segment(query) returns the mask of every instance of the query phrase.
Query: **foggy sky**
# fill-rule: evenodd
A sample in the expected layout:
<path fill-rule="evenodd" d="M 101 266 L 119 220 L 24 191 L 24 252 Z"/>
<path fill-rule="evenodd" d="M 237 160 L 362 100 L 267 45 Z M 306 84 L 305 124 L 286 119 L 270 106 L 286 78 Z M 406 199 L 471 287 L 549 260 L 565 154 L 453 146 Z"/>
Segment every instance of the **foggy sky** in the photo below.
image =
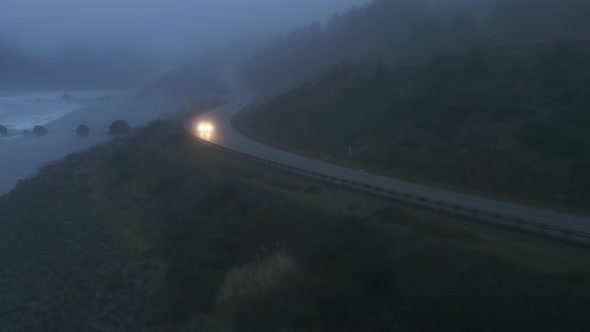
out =
<path fill-rule="evenodd" d="M 62 48 L 81 45 L 89 48 L 130 50 L 160 61 L 179 61 L 183 58 L 223 44 L 243 36 L 273 35 L 306 23 L 327 18 L 334 12 L 346 9 L 355 4 L 362 4 L 368 0 L 0 0 L 0 42 L 7 46 L 38 55 L 50 54 Z"/>

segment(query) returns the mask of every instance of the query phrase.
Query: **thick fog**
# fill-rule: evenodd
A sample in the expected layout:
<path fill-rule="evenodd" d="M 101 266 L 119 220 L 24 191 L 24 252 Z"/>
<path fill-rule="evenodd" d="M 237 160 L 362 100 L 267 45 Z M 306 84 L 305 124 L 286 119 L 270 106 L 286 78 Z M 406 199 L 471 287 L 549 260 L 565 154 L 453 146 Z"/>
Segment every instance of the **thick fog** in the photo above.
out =
<path fill-rule="evenodd" d="M 161 75 L 183 64 L 196 62 L 213 54 L 209 49 L 218 48 L 237 53 L 269 38 L 298 26 L 329 18 L 334 12 L 345 10 L 363 0 L 0 0 L 0 127 L 7 131 L 7 137 L 0 137 L 1 194 L 13 187 L 18 179 L 31 175 L 39 164 L 104 140 L 108 125 L 114 120 L 125 119 L 132 126 L 142 125 L 158 116 L 160 111 L 174 109 L 168 105 L 160 107 L 152 100 L 148 106 L 134 99 L 104 99 L 83 98 L 86 91 L 95 91 L 98 96 L 115 91 L 136 91 L 157 81 Z M 174 97 L 188 85 L 187 99 L 196 90 L 207 90 L 202 85 L 186 83 L 184 78 L 193 79 L 188 70 L 183 68 L 178 85 L 176 79 L 162 90 L 175 92 Z M 82 140 L 71 132 L 80 124 L 88 125 L 94 134 Z M 41 139 L 23 132 L 33 130 L 34 126 L 45 126 L 49 133 Z M 66 100 L 61 97 L 65 90 L 73 92 L 73 100 Z M 161 85 L 157 85 L 151 97 L 157 96 Z M 41 94 L 36 91 L 53 91 Z"/>
<path fill-rule="evenodd" d="M 129 52 L 135 57 L 141 56 L 141 60 L 160 67 L 173 65 L 186 61 L 196 54 L 242 37 L 263 36 L 272 35 L 311 21 L 325 19 L 336 11 L 343 10 L 355 4 L 363 4 L 365 0 L 136 0 L 0 0 L 0 43 L 7 48 L 38 57 L 54 56 L 65 50 L 78 49 L 95 51 L 102 54 L 113 52 Z"/>

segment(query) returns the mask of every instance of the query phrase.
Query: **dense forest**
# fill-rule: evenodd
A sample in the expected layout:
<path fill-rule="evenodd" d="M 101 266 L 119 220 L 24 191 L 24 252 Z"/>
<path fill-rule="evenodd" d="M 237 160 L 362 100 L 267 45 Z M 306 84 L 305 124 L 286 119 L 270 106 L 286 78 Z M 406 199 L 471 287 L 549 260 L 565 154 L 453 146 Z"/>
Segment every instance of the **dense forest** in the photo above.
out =
<path fill-rule="evenodd" d="M 344 63 L 332 70 L 316 83 L 306 83 L 240 116 L 237 122 L 265 141 L 312 153 L 316 156 L 334 157 L 344 162 L 391 174 L 404 175 L 510 197 L 546 203 L 585 207 L 590 197 L 590 136 L 587 131 L 590 126 L 590 94 L 590 49 L 576 44 L 549 43 L 531 46 L 475 50 L 453 55 L 440 55 L 424 65 L 389 68 L 382 64 L 370 66 Z"/>
<path fill-rule="evenodd" d="M 261 97 L 270 96 L 294 86 L 303 81 L 316 79 L 329 68 L 344 60 L 368 62 L 381 61 L 388 65 L 414 64 L 423 62 L 442 52 L 455 52 L 477 47 L 491 47 L 559 40 L 587 40 L 590 29 L 590 2 L 582 0 L 497 0 L 463 1 L 389 0 L 376 0 L 366 5 L 354 8 L 347 12 L 336 14 L 325 24 L 315 23 L 278 38 L 257 52 L 243 66 L 241 76 L 246 85 Z"/>

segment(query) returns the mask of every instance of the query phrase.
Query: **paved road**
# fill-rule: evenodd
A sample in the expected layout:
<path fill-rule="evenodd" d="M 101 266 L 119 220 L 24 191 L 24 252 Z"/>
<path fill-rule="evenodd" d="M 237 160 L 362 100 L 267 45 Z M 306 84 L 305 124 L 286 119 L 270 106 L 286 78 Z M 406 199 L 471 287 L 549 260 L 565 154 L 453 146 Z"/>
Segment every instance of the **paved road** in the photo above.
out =
<path fill-rule="evenodd" d="M 226 105 L 216 110 L 197 117 L 193 124 L 193 133 L 200 138 L 223 147 L 257 157 L 299 168 L 373 186 L 437 200 L 470 208 L 527 220 L 547 225 L 590 234 L 590 218 L 500 201 L 452 191 L 360 171 L 306 157 L 271 147 L 242 135 L 231 126 L 231 119 L 240 109 L 237 101 L 232 101 Z M 212 131 L 207 126 L 204 130 L 198 131 L 198 123 L 211 123 L 214 127 Z"/>

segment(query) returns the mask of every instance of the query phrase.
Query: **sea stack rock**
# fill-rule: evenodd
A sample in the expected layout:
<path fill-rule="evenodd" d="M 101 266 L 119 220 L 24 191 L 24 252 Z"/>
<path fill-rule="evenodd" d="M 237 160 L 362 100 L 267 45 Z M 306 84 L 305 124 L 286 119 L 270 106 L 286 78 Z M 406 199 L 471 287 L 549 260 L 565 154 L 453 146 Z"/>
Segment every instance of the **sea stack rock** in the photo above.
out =
<path fill-rule="evenodd" d="M 79 136 L 84 137 L 88 136 L 90 133 L 90 129 L 88 126 L 81 124 L 83 125 L 79 125 L 76 130 L 76 134 Z"/>
<path fill-rule="evenodd" d="M 49 132 L 48 131 L 45 127 L 41 126 L 35 126 L 33 130 L 33 132 L 37 135 L 42 136 L 40 135 L 45 135 Z"/>
<path fill-rule="evenodd" d="M 128 133 L 131 129 L 131 127 L 123 120 L 117 120 L 112 123 L 109 127 L 109 133 L 112 134 L 123 134 Z"/>
<path fill-rule="evenodd" d="M 9 132 L 8 131 L 7 127 L 3 126 L 4 125 L 0 125 L 0 135 L 5 135 Z"/>

